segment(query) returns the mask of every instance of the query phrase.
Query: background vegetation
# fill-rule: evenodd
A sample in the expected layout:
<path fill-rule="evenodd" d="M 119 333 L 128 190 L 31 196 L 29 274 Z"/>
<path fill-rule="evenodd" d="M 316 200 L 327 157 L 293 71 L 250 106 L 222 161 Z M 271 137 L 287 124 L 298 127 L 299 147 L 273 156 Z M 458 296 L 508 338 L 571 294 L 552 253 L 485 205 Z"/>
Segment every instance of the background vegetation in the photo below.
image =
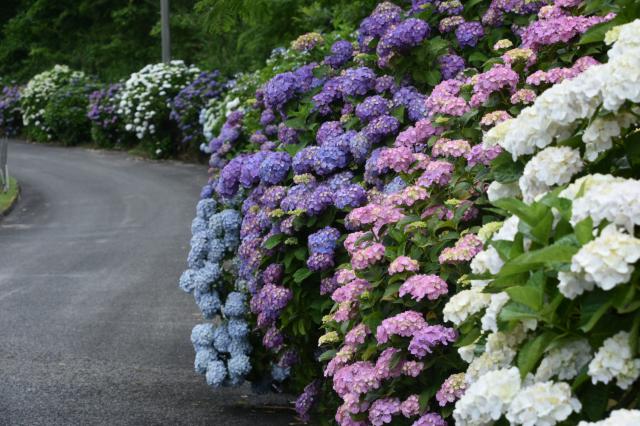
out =
<path fill-rule="evenodd" d="M 0 73 L 5 79 L 23 82 L 58 63 L 64 64 L 111 81 L 125 77 L 149 63 L 158 62 L 160 54 L 159 0 L 2 0 L 0 7 Z M 374 0 L 171 0 L 172 52 L 174 57 L 199 66 L 204 69 L 218 69 L 223 73 L 229 75 L 241 70 L 253 69 L 263 64 L 274 46 L 285 45 L 300 34 L 312 30 L 323 31 L 335 27 L 350 30 L 376 5 Z"/>

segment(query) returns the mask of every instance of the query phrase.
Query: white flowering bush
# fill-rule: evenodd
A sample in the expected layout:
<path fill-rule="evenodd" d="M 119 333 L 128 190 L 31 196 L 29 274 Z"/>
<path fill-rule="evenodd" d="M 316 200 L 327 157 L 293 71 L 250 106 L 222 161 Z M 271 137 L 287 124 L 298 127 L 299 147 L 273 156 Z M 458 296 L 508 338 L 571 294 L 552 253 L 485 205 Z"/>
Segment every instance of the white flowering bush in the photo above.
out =
<path fill-rule="evenodd" d="M 200 72 L 196 66 L 188 66 L 182 61 L 175 60 L 167 64 L 161 63 L 148 65 L 130 76 L 119 94 L 119 103 L 117 113 L 121 117 L 127 131 L 133 134 L 141 141 L 142 147 L 149 154 L 155 157 L 166 157 L 175 153 L 177 149 L 177 129 L 170 119 L 171 101 L 181 90 L 195 79 Z"/>
<path fill-rule="evenodd" d="M 82 71 L 75 71 L 64 65 L 56 65 L 51 69 L 36 75 L 30 80 L 22 92 L 20 101 L 22 113 L 22 118 L 27 136 L 38 141 L 46 141 L 51 140 L 56 136 L 51 124 L 48 124 L 45 115 L 47 106 L 52 98 L 61 90 L 69 86 L 75 87 L 82 86 L 89 82 L 88 78 Z"/>
<path fill-rule="evenodd" d="M 492 164 L 495 181 L 488 188 L 489 200 L 509 218 L 501 225 L 485 225 L 484 249 L 471 262 L 470 288 L 452 297 L 444 308 L 445 318 L 460 329 L 459 354 L 468 364 L 465 379 L 468 392 L 457 401 L 453 414 L 457 424 L 487 424 L 496 420 L 521 425 L 552 425 L 560 423 L 587 425 L 638 425 L 637 397 L 640 384 L 640 362 L 638 338 L 640 330 L 640 274 L 636 268 L 640 255 L 640 156 L 637 150 L 640 94 L 640 19 L 611 30 L 605 39 L 612 43 L 607 64 L 595 65 L 576 77 L 553 86 L 516 117 L 498 124 L 484 135 L 484 145 L 498 145 L 507 151 Z"/>

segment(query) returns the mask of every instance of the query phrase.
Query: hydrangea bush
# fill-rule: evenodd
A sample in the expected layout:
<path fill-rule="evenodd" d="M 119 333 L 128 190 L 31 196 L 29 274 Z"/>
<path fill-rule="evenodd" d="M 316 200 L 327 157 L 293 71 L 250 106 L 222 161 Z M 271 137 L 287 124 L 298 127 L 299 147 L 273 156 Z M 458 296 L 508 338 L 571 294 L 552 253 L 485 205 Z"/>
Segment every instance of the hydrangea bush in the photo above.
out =
<path fill-rule="evenodd" d="M 75 120 L 78 100 L 76 94 L 90 80 L 82 71 L 75 71 L 64 65 L 57 65 L 51 69 L 35 76 L 30 80 L 22 92 L 20 103 L 22 114 L 22 119 L 27 136 L 39 141 L 49 141 L 55 137 L 53 126 L 60 130 L 59 123 L 65 121 L 64 117 L 59 122 L 55 116 L 55 107 L 69 108 L 68 119 Z M 56 123 L 48 123 L 45 117 L 47 106 L 54 97 L 57 98 L 54 102 L 60 105 L 50 107 L 49 116 Z M 65 99 L 65 93 L 69 93 L 69 100 Z"/>
<path fill-rule="evenodd" d="M 124 85 L 120 93 L 117 113 L 121 116 L 126 131 L 136 136 L 145 152 L 150 155 L 160 158 L 175 154 L 179 147 L 173 141 L 178 139 L 176 125 L 170 118 L 172 100 L 179 92 L 193 81 L 201 73 L 197 67 L 185 65 L 183 61 L 175 60 L 167 64 L 161 63 L 147 65 L 139 71 L 131 75 Z"/>
<path fill-rule="evenodd" d="M 526 425 L 628 420 L 633 425 L 638 364 L 634 265 L 640 257 L 634 232 L 638 189 L 636 156 L 638 73 L 636 23 L 615 27 L 639 16 L 633 2 L 621 2 L 612 14 L 609 3 L 570 0 L 469 2 L 416 0 L 405 8 L 389 2 L 381 2 L 355 33 L 339 37 L 310 33 L 297 39 L 290 50 L 303 54 L 254 74 L 256 91 L 220 102 L 205 115 L 210 130 L 211 176 L 201 195 L 224 203 L 239 201 L 242 218 L 236 280 L 247 293 L 252 346 L 250 381 L 300 393 L 295 407 L 301 419 L 345 425 L 423 425 L 512 423 Z M 606 57 L 605 33 L 607 42 L 617 41 Z"/>
<path fill-rule="evenodd" d="M 135 142 L 135 138 L 125 131 L 125 126 L 122 118 L 117 112 L 120 94 L 123 86 L 122 83 L 114 83 L 91 93 L 89 97 L 89 105 L 87 113 L 87 117 L 91 123 L 91 135 L 92 139 L 98 146 L 108 148 L 116 146 L 127 146 L 131 145 Z"/>

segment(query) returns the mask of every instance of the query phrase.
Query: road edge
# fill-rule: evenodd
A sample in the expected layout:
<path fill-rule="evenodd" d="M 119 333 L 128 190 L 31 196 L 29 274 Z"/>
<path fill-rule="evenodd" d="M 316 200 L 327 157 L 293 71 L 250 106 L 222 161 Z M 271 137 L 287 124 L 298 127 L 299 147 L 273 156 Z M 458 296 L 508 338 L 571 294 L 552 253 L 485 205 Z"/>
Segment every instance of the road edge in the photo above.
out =
<path fill-rule="evenodd" d="M 17 189 L 15 195 L 6 208 L 2 211 L 0 211 L 0 220 L 9 215 L 13 210 L 17 204 L 20 198 L 21 194 L 21 187 L 18 181 L 16 179 L 16 185 Z"/>

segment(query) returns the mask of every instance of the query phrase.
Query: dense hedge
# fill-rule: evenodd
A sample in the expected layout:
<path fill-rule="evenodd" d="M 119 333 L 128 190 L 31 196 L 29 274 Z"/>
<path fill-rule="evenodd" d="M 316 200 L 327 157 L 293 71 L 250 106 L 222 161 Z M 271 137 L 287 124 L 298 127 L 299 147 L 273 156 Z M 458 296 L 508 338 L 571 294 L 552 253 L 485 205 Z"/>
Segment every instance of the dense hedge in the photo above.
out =
<path fill-rule="evenodd" d="M 225 253 L 222 274 L 208 275 L 209 263 L 220 257 L 212 219 L 200 213 L 193 223 L 193 246 L 180 286 L 200 300 L 222 290 L 249 293 L 248 332 L 231 331 L 225 309 L 206 311 L 209 335 L 194 328 L 196 367 L 213 387 L 238 382 L 240 372 L 255 385 L 302 392 L 295 406 L 302 420 L 347 425 L 415 424 L 420 425 L 509 423 L 531 425 L 599 421 L 612 414 L 606 424 L 635 424 L 640 417 L 634 391 L 640 371 L 635 264 L 640 257 L 634 214 L 640 188 L 634 144 L 638 123 L 640 21 L 620 27 L 640 16 L 635 3 L 563 0 L 552 2 L 412 2 L 410 7 L 381 2 L 353 35 L 308 33 L 297 39 L 287 51 L 276 51 L 263 70 L 243 77 L 222 102 L 213 102 L 203 116 L 209 142 L 211 176 L 200 201 L 241 211 L 240 248 Z M 246 360 L 247 347 L 230 348 L 222 343 L 245 340 L 246 334 L 252 343 L 251 370 L 235 368 L 234 358 Z M 211 373 L 201 360 L 214 354 Z"/>
<path fill-rule="evenodd" d="M 191 226 L 191 248 L 179 287 L 192 294 L 206 321 L 194 327 L 195 370 L 212 386 L 235 386 L 248 379 L 257 391 L 274 390 L 299 393 L 295 408 L 302 420 L 323 424 L 362 425 L 608 424 L 639 424 L 638 281 L 640 196 L 638 138 L 640 87 L 640 6 L 633 0 L 416 1 L 373 4 L 355 32 L 347 26 L 299 35 L 288 48 L 275 48 L 262 68 L 238 73 L 229 81 L 181 63 L 147 65 L 121 82 L 88 94 L 95 80 L 61 66 L 34 77 L 23 91 L 7 86 L 0 101 L 0 117 L 5 133 L 13 133 L 21 118 L 30 137 L 74 143 L 90 134 L 102 146 L 137 146 L 160 158 L 199 148 L 209 155 L 209 174 Z M 224 20 L 251 19 L 240 10 Z M 62 123 L 77 123 L 72 134 Z M 346 4 L 335 6 L 352 17 Z"/>

